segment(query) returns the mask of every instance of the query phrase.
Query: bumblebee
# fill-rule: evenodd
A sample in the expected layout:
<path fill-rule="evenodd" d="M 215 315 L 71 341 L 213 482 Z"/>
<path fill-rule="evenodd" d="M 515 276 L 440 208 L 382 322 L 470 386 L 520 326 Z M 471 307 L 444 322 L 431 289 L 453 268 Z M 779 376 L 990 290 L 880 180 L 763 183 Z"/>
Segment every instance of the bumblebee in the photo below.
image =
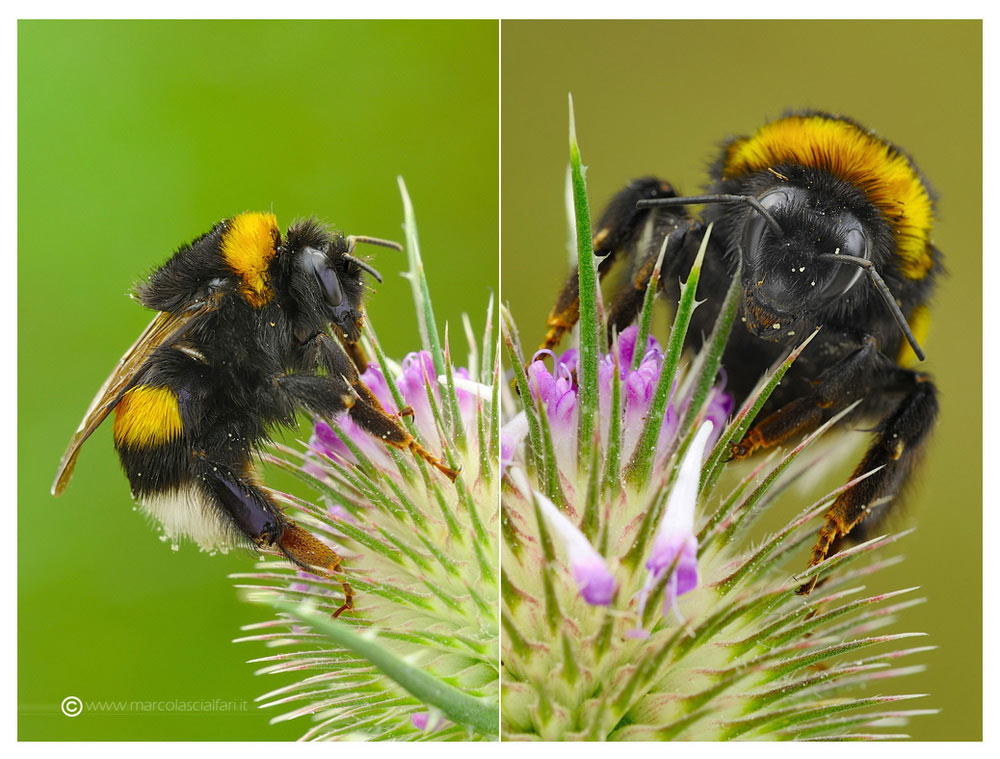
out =
<path fill-rule="evenodd" d="M 140 303 L 158 312 L 101 387 L 64 453 L 51 492 L 59 496 L 69 482 L 82 444 L 113 410 L 113 440 L 136 501 L 161 524 L 168 538 L 190 537 L 205 551 L 237 545 L 277 554 L 303 569 L 324 574 L 343 574 L 340 556 L 284 514 L 255 474 L 252 462 L 274 426 L 292 426 L 297 409 L 328 418 L 346 412 L 363 429 L 393 447 L 410 450 L 453 480 L 458 475 L 423 448 L 360 380 L 363 274 L 382 281 L 376 269 L 353 255 L 357 243 L 402 248 L 395 242 L 331 232 L 312 219 L 293 224 L 283 239 L 274 214 L 247 212 L 225 220 L 177 252 L 135 288 Z M 345 600 L 334 616 L 353 608 L 353 593 L 347 581 L 342 581 Z"/>
<path fill-rule="evenodd" d="M 743 290 L 740 318 L 724 349 L 728 390 L 740 406 L 768 367 L 817 328 L 821 329 L 792 366 L 743 439 L 731 447 L 732 458 L 739 459 L 807 433 L 860 399 L 860 404 L 842 422 L 875 421 L 873 439 L 851 478 L 875 472 L 837 497 L 825 516 L 809 564 L 813 567 L 847 543 L 866 538 L 891 509 L 918 460 L 939 410 L 933 378 L 911 366 L 925 357 L 919 344 L 928 324 L 928 305 L 942 268 L 942 255 L 930 240 L 935 197 L 913 161 L 901 150 L 851 119 L 822 112 L 791 113 L 759 128 L 753 135 L 727 140 L 712 168 L 707 195 L 681 197 L 669 183 L 652 177 L 635 180 L 614 197 L 600 219 L 592 241 L 602 279 L 618 256 L 627 258 L 630 274 L 609 305 L 609 331 L 620 331 L 636 318 L 659 251 L 666 241 L 660 289 L 676 303 L 679 277 L 689 270 L 709 222 L 715 224 L 701 273 L 701 296 L 709 301 L 695 311 L 687 338 L 696 350 L 713 327 L 723 295 L 738 270 Z M 578 319 L 578 283 L 573 271 L 550 313 L 544 347 L 551 349 Z M 797 591 L 807 595 L 815 586 L 816 576 Z M 689 205 L 704 205 L 700 216 L 688 212 Z"/>

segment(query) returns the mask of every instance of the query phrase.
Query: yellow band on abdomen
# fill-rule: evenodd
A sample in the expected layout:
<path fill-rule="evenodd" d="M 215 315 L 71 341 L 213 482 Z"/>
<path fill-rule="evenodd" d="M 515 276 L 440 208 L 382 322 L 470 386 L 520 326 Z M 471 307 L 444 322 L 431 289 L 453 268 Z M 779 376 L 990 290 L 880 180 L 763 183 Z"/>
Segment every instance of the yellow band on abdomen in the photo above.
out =
<path fill-rule="evenodd" d="M 168 387 L 155 387 L 139 385 L 126 392 L 116 407 L 113 431 L 115 445 L 134 447 L 147 447 L 171 441 L 179 437 L 184 432 L 177 395 Z"/>

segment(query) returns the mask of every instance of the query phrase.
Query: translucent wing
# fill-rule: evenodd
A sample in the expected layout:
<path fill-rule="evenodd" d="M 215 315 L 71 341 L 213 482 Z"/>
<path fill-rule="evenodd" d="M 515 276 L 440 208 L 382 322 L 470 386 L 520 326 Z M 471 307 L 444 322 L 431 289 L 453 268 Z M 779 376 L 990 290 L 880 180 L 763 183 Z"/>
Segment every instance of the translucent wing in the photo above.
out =
<path fill-rule="evenodd" d="M 63 492 L 71 477 L 80 448 L 90 435 L 96 430 L 119 401 L 132 380 L 158 346 L 171 343 L 184 332 L 192 320 L 215 309 L 218 297 L 214 296 L 208 299 L 197 301 L 181 313 L 159 312 L 139 337 L 123 356 L 116 367 L 95 396 L 61 460 L 51 491 L 56 497 Z"/>

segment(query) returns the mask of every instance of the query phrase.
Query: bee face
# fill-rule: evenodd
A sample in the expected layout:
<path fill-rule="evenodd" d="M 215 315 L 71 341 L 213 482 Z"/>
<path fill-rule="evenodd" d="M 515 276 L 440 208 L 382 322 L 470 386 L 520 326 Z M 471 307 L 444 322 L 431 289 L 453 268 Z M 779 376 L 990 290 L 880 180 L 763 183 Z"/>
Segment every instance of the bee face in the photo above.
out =
<path fill-rule="evenodd" d="M 361 270 L 356 267 L 351 267 L 340 249 L 344 241 L 341 236 L 332 240 L 325 251 L 314 247 L 306 247 L 297 254 L 297 265 L 301 270 L 303 277 L 313 289 L 312 298 L 337 326 L 344 329 L 355 320 L 351 314 L 357 314 L 360 307 L 362 289 Z"/>
<path fill-rule="evenodd" d="M 838 264 L 820 257 L 840 254 L 870 260 L 872 248 L 871 236 L 857 216 L 842 202 L 827 194 L 783 183 L 759 196 L 760 204 L 774 218 L 774 226 L 761 214 L 752 210 L 747 213 L 739 230 L 739 249 L 743 262 L 744 312 L 747 328 L 758 337 L 772 341 L 778 341 L 807 331 L 822 323 L 824 312 L 837 307 L 850 297 L 861 276 L 861 269 L 854 265 Z"/>
<path fill-rule="evenodd" d="M 349 239 L 338 233 L 329 233 L 310 220 L 293 226 L 288 230 L 287 239 L 279 257 L 288 282 L 288 294 L 294 311 L 298 316 L 298 331 L 310 333 L 320 329 L 323 324 L 331 323 L 351 341 L 356 341 L 360 335 L 364 289 L 363 275 L 364 269 L 360 262 L 351 256 Z"/>

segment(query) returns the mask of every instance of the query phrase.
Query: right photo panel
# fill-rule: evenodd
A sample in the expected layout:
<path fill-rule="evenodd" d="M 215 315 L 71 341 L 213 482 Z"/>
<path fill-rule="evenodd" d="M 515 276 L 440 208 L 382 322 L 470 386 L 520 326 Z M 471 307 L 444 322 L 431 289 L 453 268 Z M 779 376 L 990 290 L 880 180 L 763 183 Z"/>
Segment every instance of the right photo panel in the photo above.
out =
<path fill-rule="evenodd" d="M 503 364 L 501 439 L 501 731 L 503 740 L 982 740 L 982 191 L 982 23 L 978 21 L 528 21 L 501 23 L 501 269 Z"/>

